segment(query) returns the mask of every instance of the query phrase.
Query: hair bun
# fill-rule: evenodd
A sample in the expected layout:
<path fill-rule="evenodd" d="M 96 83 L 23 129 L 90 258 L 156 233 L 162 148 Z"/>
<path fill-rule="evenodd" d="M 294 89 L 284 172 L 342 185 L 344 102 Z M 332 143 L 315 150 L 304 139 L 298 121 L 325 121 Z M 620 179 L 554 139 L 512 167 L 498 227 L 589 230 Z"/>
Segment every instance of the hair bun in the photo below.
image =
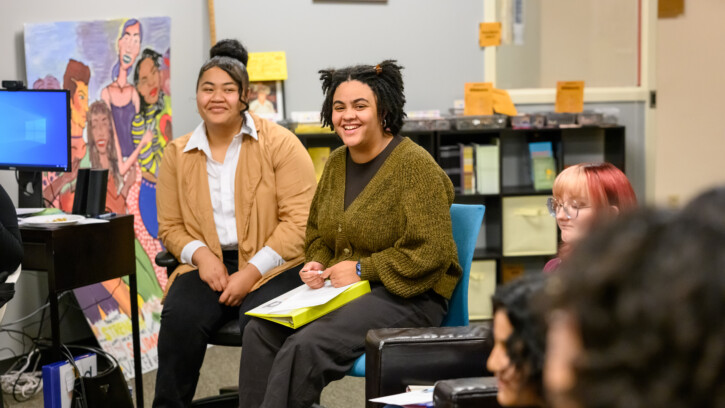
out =
<path fill-rule="evenodd" d="M 219 56 L 229 57 L 239 61 L 246 66 L 248 61 L 248 53 L 244 46 L 236 39 L 224 39 L 217 42 L 210 50 L 210 59 Z"/>

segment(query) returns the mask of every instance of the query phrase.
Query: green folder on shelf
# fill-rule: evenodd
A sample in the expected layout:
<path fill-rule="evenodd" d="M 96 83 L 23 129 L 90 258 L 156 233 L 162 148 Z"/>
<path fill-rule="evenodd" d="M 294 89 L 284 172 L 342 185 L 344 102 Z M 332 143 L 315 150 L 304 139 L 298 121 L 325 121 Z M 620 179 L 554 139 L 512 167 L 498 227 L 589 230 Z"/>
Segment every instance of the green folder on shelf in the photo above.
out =
<path fill-rule="evenodd" d="M 369 281 L 360 281 L 345 287 L 337 288 L 332 287 L 329 281 L 325 281 L 325 287 L 318 289 L 311 289 L 305 284 L 273 299 L 245 313 L 246 314 L 275 322 L 291 328 L 296 329 L 337 309 L 349 302 L 371 291 Z"/>

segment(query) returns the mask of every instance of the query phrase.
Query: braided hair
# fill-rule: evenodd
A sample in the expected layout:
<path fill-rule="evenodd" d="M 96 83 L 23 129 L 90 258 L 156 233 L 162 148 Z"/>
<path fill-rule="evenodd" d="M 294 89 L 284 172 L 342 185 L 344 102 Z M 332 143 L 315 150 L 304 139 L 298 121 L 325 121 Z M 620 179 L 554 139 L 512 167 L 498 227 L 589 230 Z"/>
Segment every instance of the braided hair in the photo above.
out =
<path fill-rule="evenodd" d="M 369 86 L 375 95 L 377 107 L 377 113 L 386 130 L 395 135 L 400 131 L 403 125 L 403 120 L 406 116 L 404 109 L 405 99 L 403 81 L 401 71 L 402 67 L 394 60 L 386 60 L 376 66 L 366 65 L 359 65 L 338 69 L 328 69 L 319 71 L 323 92 L 325 96 L 321 112 L 322 126 L 329 126 L 334 132 L 334 126 L 332 120 L 332 110 L 334 93 L 341 83 L 349 81 L 358 81 Z"/>

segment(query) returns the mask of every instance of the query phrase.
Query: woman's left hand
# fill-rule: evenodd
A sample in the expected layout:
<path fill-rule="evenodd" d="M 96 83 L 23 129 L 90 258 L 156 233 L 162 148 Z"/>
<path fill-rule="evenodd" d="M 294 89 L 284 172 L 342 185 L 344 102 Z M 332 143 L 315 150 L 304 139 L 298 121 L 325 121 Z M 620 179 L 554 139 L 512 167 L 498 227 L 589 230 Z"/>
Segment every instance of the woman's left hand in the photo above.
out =
<path fill-rule="evenodd" d="M 250 263 L 243 269 L 229 276 L 226 287 L 219 298 L 219 302 L 228 306 L 239 306 L 255 284 L 261 277 L 259 270 L 254 265 Z"/>
<path fill-rule="evenodd" d="M 357 275 L 356 268 L 357 261 L 342 261 L 326 269 L 322 275 L 323 279 L 328 277 L 333 287 L 342 287 L 359 281 L 362 279 Z"/>

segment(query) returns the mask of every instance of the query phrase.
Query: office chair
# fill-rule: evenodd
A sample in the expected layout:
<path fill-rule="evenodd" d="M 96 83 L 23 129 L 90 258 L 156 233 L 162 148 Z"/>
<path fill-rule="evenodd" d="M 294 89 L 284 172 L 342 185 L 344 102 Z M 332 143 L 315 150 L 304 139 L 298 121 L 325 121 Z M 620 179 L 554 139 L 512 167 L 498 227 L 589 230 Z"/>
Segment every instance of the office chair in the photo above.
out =
<path fill-rule="evenodd" d="M 452 225 L 453 237 L 457 247 L 458 257 L 463 273 L 461 278 L 455 289 L 449 302 L 449 310 L 441 325 L 443 327 L 465 326 L 469 325 L 468 302 L 468 288 L 471 265 L 476 242 L 486 207 L 482 205 L 471 205 L 453 204 L 450 210 Z M 348 375 L 356 377 L 365 377 L 366 358 L 364 354 L 355 361 Z"/>

